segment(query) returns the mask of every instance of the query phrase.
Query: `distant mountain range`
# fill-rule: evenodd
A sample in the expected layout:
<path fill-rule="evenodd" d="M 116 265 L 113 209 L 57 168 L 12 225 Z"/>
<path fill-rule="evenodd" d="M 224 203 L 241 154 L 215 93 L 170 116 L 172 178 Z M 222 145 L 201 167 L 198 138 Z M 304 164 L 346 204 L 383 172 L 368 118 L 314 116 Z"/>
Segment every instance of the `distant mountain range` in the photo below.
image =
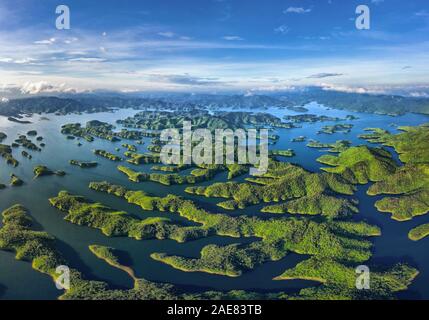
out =
<path fill-rule="evenodd" d="M 115 109 L 125 108 L 146 109 L 188 110 L 194 108 L 221 109 L 256 109 L 272 107 L 296 109 L 297 106 L 302 106 L 314 101 L 331 108 L 361 112 L 398 115 L 410 112 L 414 113 L 429 114 L 429 98 L 417 98 L 392 95 L 377 95 L 329 91 L 318 88 L 314 88 L 306 90 L 276 93 L 269 95 L 250 95 L 178 94 L 153 97 L 138 97 L 121 94 L 114 95 L 80 94 L 43 97 L 39 96 L 27 98 L 13 99 L 0 103 L 0 115 L 9 116 L 17 116 L 21 114 L 42 113 L 57 113 L 61 114 L 85 112 L 103 112 Z"/>

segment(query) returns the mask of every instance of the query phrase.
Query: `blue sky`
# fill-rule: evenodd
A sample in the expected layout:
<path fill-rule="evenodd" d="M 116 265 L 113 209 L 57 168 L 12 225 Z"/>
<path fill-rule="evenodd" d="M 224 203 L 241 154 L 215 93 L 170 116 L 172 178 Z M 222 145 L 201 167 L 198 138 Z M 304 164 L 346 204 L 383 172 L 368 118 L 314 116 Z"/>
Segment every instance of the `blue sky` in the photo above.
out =
<path fill-rule="evenodd" d="M 126 92 L 141 91 L 183 91 L 187 92 L 258 91 L 288 90 L 303 86 L 318 85 L 330 89 L 363 92 L 387 92 L 403 89 L 416 96 L 427 94 L 429 86 L 429 4 L 427 0 L 267 0 L 263 1 L 249 0 L 115 0 L 71 0 L 62 2 L 46 0 L 0 0 L 0 95 L 11 88 L 17 88 L 24 93 L 110 89 Z M 368 5 L 371 11 L 371 30 L 357 30 L 355 26 L 355 8 L 362 3 Z M 60 4 L 68 5 L 71 12 L 71 30 L 57 30 L 55 26 L 55 7 Z"/>

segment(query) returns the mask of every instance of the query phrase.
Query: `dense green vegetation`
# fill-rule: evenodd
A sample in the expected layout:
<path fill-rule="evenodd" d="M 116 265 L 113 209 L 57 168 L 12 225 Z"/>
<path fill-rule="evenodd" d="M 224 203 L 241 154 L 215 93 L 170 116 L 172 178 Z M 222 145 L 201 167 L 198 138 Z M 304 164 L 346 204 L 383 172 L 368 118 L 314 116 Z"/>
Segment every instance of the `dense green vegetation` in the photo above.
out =
<path fill-rule="evenodd" d="M 348 140 L 339 140 L 334 143 L 322 143 L 318 141 L 314 140 L 310 140 L 307 146 L 313 148 L 323 148 L 323 149 L 327 148 L 329 152 L 336 153 L 342 152 L 349 148 L 351 146 L 351 142 Z"/>
<path fill-rule="evenodd" d="M 250 205 L 258 204 L 262 202 L 268 202 L 286 200 L 308 196 L 314 196 L 331 192 L 351 195 L 356 188 L 339 175 L 328 173 L 311 173 L 300 167 L 289 163 L 278 162 L 270 160 L 267 173 L 257 178 L 247 178 L 249 182 L 241 183 L 234 182 L 216 183 L 209 186 L 189 187 L 184 190 L 191 194 L 203 195 L 207 197 L 217 197 L 224 198 L 229 200 L 217 204 L 226 209 L 233 210 L 237 208 L 244 208 Z"/>
<path fill-rule="evenodd" d="M 276 156 L 291 157 L 295 156 L 295 152 L 291 149 L 286 149 L 288 150 L 270 150 L 270 152 L 269 152 L 271 156 Z"/>
<path fill-rule="evenodd" d="M 292 269 L 287 270 L 281 275 L 275 278 L 277 280 L 302 279 L 320 281 L 324 286 L 305 289 L 301 290 L 299 299 L 305 298 L 316 299 L 336 299 L 340 300 L 345 299 L 366 299 L 370 297 L 373 299 L 384 299 L 392 297 L 392 293 L 404 290 L 409 286 L 418 273 L 416 269 L 404 264 L 398 264 L 391 268 L 386 270 L 371 270 L 370 279 L 370 290 L 360 290 L 356 289 L 356 278 L 355 265 L 345 265 L 335 261 L 323 258 L 313 257 L 300 263 Z"/>
<path fill-rule="evenodd" d="M 268 260 L 278 260 L 279 252 L 270 245 L 260 241 L 254 242 L 249 245 L 234 244 L 225 246 L 211 245 L 205 246 L 201 251 L 201 257 L 196 259 L 185 258 L 178 256 L 170 256 L 160 253 L 154 253 L 150 256 L 155 260 L 160 261 L 182 271 L 189 272 L 203 272 L 224 275 L 232 277 L 240 276 L 244 272 L 252 269 L 256 266 Z"/>
<path fill-rule="evenodd" d="M 249 243 L 222 245 L 209 244 L 202 248 L 199 256 L 187 257 L 159 252 L 151 253 L 153 259 L 185 272 L 203 272 L 234 277 L 239 276 L 269 261 L 277 261 L 292 253 L 307 255 L 308 259 L 278 276 L 277 280 L 306 279 L 321 283 L 295 294 L 257 294 L 245 291 L 185 293 L 177 286 L 151 282 L 136 277 L 132 269 L 122 264 L 114 248 L 97 245 L 90 245 L 91 252 L 109 264 L 128 273 L 134 280 L 134 288 L 127 290 L 111 290 L 107 283 L 87 280 L 74 268 L 72 289 L 65 292 L 63 299 L 159 299 L 238 298 L 341 299 L 392 298 L 396 292 L 406 289 L 417 274 L 417 269 L 401 264 L 382 270 L 371 267 L 372 274 L 371 291 L 360 291 L 355 289 L 356 274 L 354 268 L 370 259 L 372 247 L 370 237 L 381 235 L 380 229 L 365 222 L 356 222 L 345 219 L 358 212 L 356 200 L 341 195 L 353 195 L 356 189 L 355 184 L 374 182 L 367 194 L 394 194 L 400 197 L 387 197 L 375 203 L 379 210 L 393 213 L 392 217 L 398 220 L 406 220 L 429 211 L 429 169 L 426 157 L 425 133 L 429 126 L 420 128 L 403 128 L 401 140 L 385 131 L 363 136 L 369 140 L 402 150 L 401 156 L 409 162 L 399 168 L 385 148 L 351 147 L 350 141 L 340 140 L 334 143 L 309 142 L 309 147 L 328 148 L 339 156 L 325 155 L 318 160 L 330 166 L 320 173 L 310 172 L 297 165 L 277 161 L 275 156 L 293 156 L 293 150 L 275 150 L 271 152 L 268 172 L 261 176 L 248 178 L 243 182 L 225 182 L 185 188 L 187 193 L 226 199 L 218 206 L 231 210 L 257 204 L 268 203 L 261 211 L 280 215 L 255 216 L 247 210 L 240 215 L 210 212 L 207 206 L 176 195 L 154 196 L 142 190 L 131 190 L 105 182 L 92 182 L 89 187 L 93 190 L 117 196 L 148 211 L 160 211 L 159 217 L 143 218 L 64 191 L 49 200 L 51 205 L 65 213 L 65 220 L 78 225 L 100 230 L 105 235 L 111 237 L 129 237 L 137 240 L 154 239 L 171 239 L 182 243 L 215 235 L 249 239 Z M 121 124 L 134 128 L 154 130 L 192 120 L 194 127 L 233 127 L 269 125 L 273 127 L 288 128 L 294 125 L 265 114 L 216 112 L 214 118 L 205 111 L 192 109 L 177 113 L 170 117 L 159 111 L 145 111 Z M 65 262 L 55 247 L 55 240 L 47 233 L 31 230 L 31 219 L 21 206 L 9 220 L 0 229 L 0 248 L 17 252 L 32 250 L 33 232 L 47 235 L 50 241 L 37 241 L 35 253 L 22 259 L 32 261 L 34 269 L 54 276 L 54 263 Z M 202 166 L 188 165 L 155 165 L 151 168 L 162 173 L 139 172 L 126 166 L 117 166 L 132 182 L 153 181 L 167 185 L 196 183 L 211 180 L 217 172 L 228 171 L 228 179 L 247 173 L 248 166 L 236 165 Z M 114 131 L 114 126 L 100 121 L 89 121 L 83 129 L 80 124 L 70 124 L 63 127 L 70 135 L 91 141 L 96 137 L 112 141 L 123 139 L 140 139 L 144 136 L 153 137 L 148 154 L 139 154 L 134 144 L 122 143 L 129 164 L 160 163 L 159 152 L 162 145 L 155 131 Z M 429 235 L 427 224 L 410 230 L 409 239 L 417 240 Z M 103 150 L 93 152 L 114 161 L 123 161 L 120 157 Z M 36 176 L 56 174 L 44 166 L 33 168 Z M 98 163 L 71 160 L 70 164 L 82 167 L 92 167 Z M 181 216 L 180 222 L 163 216 L 162 211 Z M 32 146 L 26 136 L 21 136 L 16 144 Z M 6 236 L 15 237 L 12 241 L 16 246 L 2 244 Z M 418 156 L 410 156 L 412 149 L 422 147 Z M 49 259 L 39 255 L 38 249 L 50 254 Z M 180 171 L 193 168 L 191 173 L 181 175 Z M 413 148 L 404 141 L 413 137 Z M 12 152 L 12 147 L 1 145 L 6 150 Z M 279 136 L 271 135 L 271 140 L 278 140 Z M 304 141 L 306 137 L 298 137 L 296 141 Z M 326 131 L 336 131 L 327 125 Z M 11 176 L 22 182 L 17 176 Z"/>
<path fill-rule="evenodd" d="M 426 214 L 429 210 L 429 125 L 422 125 L 418 127 L 400 127 L 397 128 L 404 132 L 394 135 L 385 130 L 373 128 L 367 130 L 373 133 L 361 135 L 360 137 L 374 143 L 381 143 L 384 145 L 393 147 L 399 154 L 400 160 L 406 163 L 381 181 L 376 183 L 369 188 L 367 194 L 372 195 L 388 194 L 399 195 L 394 197 L 386 197 L 377 201 L 375 205 L 379 211 L 392 213 L 392 219 L 403 221 L 411 219 L 415 216 Z"/>
<path fill-rule="evenodd" d="M 97 155 L 101 156 L 109 160 L 117 162 L 120 161 L 122 161 L 122 158 L 107 151 L 103 150 L 95 149 L 97 150 L 93 150 L 93 153 Z"/>
<path fill-rule="evenodd" d="M 16 259 L 23 260 L 31 262 L 33 268 L 38 271 L 50 275 L 54 280 L 60 275 L 56 273 L 56 268 L 61 265 L 69 265 L 57 250 L 55 244 L 55 238 L 45 232 L 32 230 L 32 220 L 25 208 L 20 205 L 16 205 L 2 212 L 3 218 L 3 225 L 0 229 L 0 249 L 16 252 Z M 60 299 L 71 300 L 86 300 L 90 299 L 99 300 L 134 300 L 139 299 L 143 300 L 148 299 L 178 299 L 176 288 L 168 284 L 160 284 L 147 281 L 143 279 L 136 279 L 134 288 L 129 290 L 111 290 L 106 282 L 85 280 L 80 272 L 75 269 L 70 269 L 70 288 L 64 292 Z M 106 249 L 92 246 L 93 252 L 109 262 L 117 261 L 111 249 Z M 120 266 L 115 264 L 116 267 Z"/>
<path fill-rule="evenodd" d="M 128 191 L 122 187 L 103 183 L 91 183 L 90 187 L 96 190 L 109 193 L 126 199 L 131 203 L 138 205 L 145 210 L 154 210 L 176 212 L 183 217 L 193 222 L 201 224 L 200 226 L 183 228 L 182 232 L 189 231 L 192 236 L 177 238 L 177 231 L 165 236 L 178 241 L 187 241 L 212 234 L 225 235 L 235 237 L 248 237 L 255 236 L 262 239 L 259 245 L 254 244 L 242 251 L 244 247 L 240 246 L 229 248 L 234 251 L 238 250 L 238 254 L 245 252 L 251 252 L 254 258 L 246 257 L 258 264 L 266 260 L 277 260 L 285 256 L 289 250 L 302 254 L 319 255 L 353 261 L 364 261 L 369 258 L 371 243 L 363 238 L 380 234 L 379 229 L 364 223 L 342 222 L 318 222 L 293 218 L 261 219 L 247 216 L 233 217 L 223 214 L 214 214 L 200 208 L 193 202 L 174 195 L 169 195 L 163 198 L 150 196 L 142 191 Z M 234 259 L 235 270 L 247 270 L 249 265 L 247 259 Z M 220 264 L 215 272 L 226 274 L 230 273 Z M 199 261 L 195 266 L 188 269 L 202 269 Z M 181 262 L 181 269 L 186 268 Z"/>
<path fill-rule="evenodd" d="M 265 125 L 280 128 L 293 128 L 293 125 L 289 123 L 283 123 L 280 118 L 274 116 L 268 113 L 236 112 L 217 112 L 210 114 L 207 110 L 200 109 L 188 111 L 178 111 L 173 114 L 167 111 L 143 111 L 138 113 L 132 117 L 129 117 L 123 120 L 118 120 L 117 123 L 127 127 L 144 129 L 149 130 L 161 130 L 169 128 L 181 128 L 184 121 L 191 121 L 193 128 L 206 128 L 210 130 L 221 129 L 232 129 L 243 128 L 248 125 L 257 126 Z"/>
<path fill-rule="evenodd" d="M 264 207 L 261 211 L 268 213 L 284 213 L 310 215 L 321 215 L 329 218 L 346 217 L 358 212 L 356 205 L 358 203 L 336 196 L 330 196 L 321 194 L 314 196 L 306 196 L 286 202 L 286 203 L 272 205 Z"/>
<path fill-rule="evenodd" d="M 410 240 L 417 241 L 422 239 L 428 236 L 429 234 L 429 224 L 424 224 L 414 228 L 409 232 L 408 236 Z"/>
<path fill-rule="evenodd" d="M 172 223 L 169 219 L 163 218 L 148 218 L 141 220 L 134 218 L 123 211 L 118 211 L 110 208 L 99 203 L 95 203 L 82 197 L 72 195 L 62 190 L 57 197 L 49 199 L 51 205 L 67 213 L 64 219 L 73 223 L 99 229 L 107 236 L 125 236 L 132 237 L 136 239 L 163 239 L 171 235 L 179 237 L 183 236 L 182 242 L 185 240 L 185 233 L 180 231 L 187 228 Z M 92 189 L 99 186 L 91 184 Z M 120 189 L 115 189 L 115 192 L 120 192 Z"/>
<path fill-rule="evenodd" d="M 353 125 L 351 124 L 337 124 L 333 125 L 330 125 L 322 127 L 322 128 L 319 132 L 318 130 L 318 134 L 333 134 L 339 132 L 345 133 L 349 133 L 353 127 Z"/>
<path fill-rule="evenodd" d="M 134 152 L 138 151 L 137 150 L 137 147 L 134 145 L 125 143 L 121 145 L 129 151 Z"/>
<path fill-rule="evenodd" d="M 397 166 L 393 160 L 391 154 L 386 150 L 379 148 L 372 148 L 365 146 L 358 146 L 349 148 L 342 152 L 338 156 L 330 155 L 324 155 L 316 160 L 320 162 L 332 166 L 330 167 L 322 168 L 324 171 L 339 174 L 345 179 L 353 183 L 365 184 L 371 181 L 381 181 L 391 174 L 395 172 Z"/>
<path fill-rule="evenodd" d="M 130 159 L 125 160 L 127 161 L 127 162 L 135 165 L 153 163 L 161 163 L 161 160 L 159 154 L 149 153 L 142 154 L 130 152 L 131 151 L 128 151 L 123 154 Z"/>
<path fill-rule="evenodd" d="M 191 167 L 191 165 L 179 164 L 181 165 L 158 165 L 152 166 L 151 170 L 157 171 L 170 172 L 179 172 L 183 170 L 185 170 Z"/>
<path fill-rule="evenodd" d="M 320 116 L 312 114 L 301 114 L 297 115 L 287 115 L 283 117 L 284 120 L 289 121 L 295 123 L 302 123 L 307 122 L 312 123 L 316 122 L 335 121 L 339 121 L 344 120 L 337 117 L 331 117 L 322 115 Z"/>
<path fill-rule="evenodd" d="M 209 245 L 203 248 L 199 258 L 189 258 L 168 255 L 164 253 L 152 253 L 152 258 L 187 272 L 205 272 L 231 276 L 236 276 L 266 261 L 281 259 L 289 251 L 312 255 L 305 263 L 324 261 L 319 269 L 300 264 L 295 269 L 288 270 L 278 278 L 297 278 L 321 281 L 324 285 L 301 290 L 298 295 L 289 296 L 292 299 L 326 299 L 334 297 L 343 299 L 366 298 L 392 298 L 395 292 L 406 289 L 417 274 L 417 270 L 406 265 L 398 265 L 386 271 L 377 273 L 378 280 L 374 283 L 374 290 L 364 291 L 355 289 L 356 273 L 348 266 L 365 261 L 370 257 L 371 243 L 365 240 L 366 237 L 380 234 L 379 228 L 363 223 L 341 221 L 321 223 L 305 219 L 283 218 L 262 220 L 255 217 L 240 216 L 235 218 L 221 214 L 213 214 L 196 206 L 192 201 L 171 195 L 163 198 L 149 196 L 142 191 L 127 191 L 122 187 L 103 183 L 93 183 L 92 188 L 122 197 L 146 210 L 157 210 L 175 212 L 190 220 L 201 224 L 200 229 L 205 229 L 211 233 L 240 237 L 256 236 L 262 240 L 246 244 L 234 244 L 225 246 Z M 332 293 L 324 296 L 328 292 Z"/>
<path fill-rule="evenodd" d="M 392 146 L 399 155 L 401 161 L 405 163 L 416 163 L 429 162 L 429 124 L 425 124 L 417 127 L 399 127 L 398 129 L 404 132 L 394 135 L 383 129 L 372 128 L 366 129 L 369 131 L 373 132 L 369 134 L 360 135 L 361 138 L 373 143 L 381 143 L 386 146 Z"/>
<path fill-rule="evenodd" d="M 213 178 L 216 173 L 224 168 L 221 166 L 210 166 L 206 168 L 201 168 L 193 170 L 190 175 L 182 175 L 175 173 L 168 174 L 152 173 L 147 173 L 137 172 L 130 168 L 125 166 L 117 166 L 118 170 L 127 175 L 129 179 L 134 182 L 150 181 L 157 182 L 165 185 L 184 184 L 194 184 L 200 182 L 207 181 Z"/>
<path fill-rule="evenodd" d="M 64 176 L 66 172 L 62 171 L 53 171 L 48 168 L 48 167 L 41 165 L 37 165 L 39 166 L 34 167 L 33 171 L 35 176 L 34 178 L 37 178 L 43 176 L 55 175 L 60 176 Z"/>
<path fill-rule="evenodd" d="M 113 133 L 112 131 L 114 127 L 108 123 L 97 121 L 99 120 L 94 120 L 86 123 L 86 127 L 82 127 L 80 123 L 68 124 L 62 126 L 61 133 L 69 136 L 80 137 L 90 142 L 93 141 L 94 136 L 114 142 L 119 140 Z"/>

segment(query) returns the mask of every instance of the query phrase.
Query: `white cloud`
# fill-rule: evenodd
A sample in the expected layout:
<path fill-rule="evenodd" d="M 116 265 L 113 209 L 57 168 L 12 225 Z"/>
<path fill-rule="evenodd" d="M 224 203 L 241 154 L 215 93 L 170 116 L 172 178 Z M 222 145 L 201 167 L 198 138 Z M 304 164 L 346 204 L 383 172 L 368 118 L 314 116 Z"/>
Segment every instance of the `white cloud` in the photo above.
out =
<path fill-rule="evenodd" d="M 425 10 L 421 10 L 415 13 L 416 16 L 422 16 L 427 17 L 429 16 L 429 12 Z"/>
<path fill-rule="evenodd" d="M 22 65 L 27 64 L 35 64 L 36 59 L 25 57 L 27 58 L 20 58 L 14 59 L 7 57 L 0 57 L 0 63 L 20 64 Z"/>
<path fill-rule="evenodd" d="M 242 37 L 233 35 L 228 35 L 230 36 L 225 36 L 221 38 L 228 41 L 240 41 L 245 40 Z"/>
<path fill-rule="evenodd" d="M 285 10 L 282 12 L 286 14 L 289 13 L 295 13 L 299 14 L 308 13 L 312 11 L 312 9 L 310 8 L 306 9 L 302 7 L 290 7 Z"/>
<path fill-rule="evenodd" d="M 3 97 L 0 99 L 1 103 L 5 103 L 9 101 L 9 99 L 5 97 Z"/>
<path fill-rule="evenodd" d="M 51 45 L 55 43 L 57 39 L 55 38 L 51 38 L 49 39 L 41 40 L 33 42 L 36 44 L 47 45 Z"/>
<path fill-rule="evenodd" d="M 83 57 L 79 58 L 75 58 L 69 59 L 69 61 L 74 62 L 90 62 L 88 63 L 95 62 L 105 62 L 106 60 L 107 59 L 92 57 Z"/>
<path fill-rule="evenodd" d="M 66 44 L 70 44 L 74 42 L 78 41 L 78 38 L 74 37 L 69 39 L 64 40 L 65 45 Z"/>
<path fill-rule="evenodd" d="M 14 60 L 14 63 L 19 64 L 31 64 L 35 62 L 37 60 L 30 58 L 24 58 L 22 59 Z"/>
<path fill-rule="evenodd" d="M 428 98 L 429 96 L 429 94 L 426 92 L 411 92 L 410 95 L 411 97 L 422 98 Z"/>
<path fill-rule="evenodd" d="M 176 35 L 172 32 L 169 31 L 165 32 L 159 32 L 158 35 L 163 37 L 170 38 L 174 37 Z"/>
<path fill-rule="evenodd" d="M 290 31 L 290 28 L 289 27 L 285 25 L 282 25 L 278 27 L 273 30 L 277 33 L 286 34 Z"/>
<path fill-rule="evenodd" d="M 337 91 L 349 93 L 357 93 L 362 94 L 366 93 L 377 94 L 382 94 L 386 93 L 386 90 L 382 88 L 370 88 L 355 86 L 338 85 L 330 84 L 321 84 L 322 89 L 328 91 Z"/>
<path fill-rule="evenodd" d="M 49 82 L 44 81 L 41 81 L 37 82 L 28 82 L 24 83 L 20 89 L 21 93 L 26 94 L 31 94 L 29 95 L 44 93 L 58 93 L 62 92 L 67 93 L 65 92 L 73 93 L 78 92 L 75 88 L 67 87 L 65 83 L 57 85 L 48 83 Z"/>
<path fill-rule="evenodd" d="M 13 61 L 13 59 L 11 58 L 0 57 L 0 62 L 5 63 L 12 63 Z"/>

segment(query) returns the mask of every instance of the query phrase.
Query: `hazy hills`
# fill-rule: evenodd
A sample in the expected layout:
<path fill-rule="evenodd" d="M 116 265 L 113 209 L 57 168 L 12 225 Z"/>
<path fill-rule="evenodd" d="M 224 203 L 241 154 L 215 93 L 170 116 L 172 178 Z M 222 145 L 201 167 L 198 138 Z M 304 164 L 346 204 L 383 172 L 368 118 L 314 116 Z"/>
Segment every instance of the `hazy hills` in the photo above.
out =
<path fill-rule="evenodd" d="M 112 96 L 93 94 L 77 94 L 57 97 L 51 96 L 47 97 L 39 96 L 9 100 L 0 103 L 0 115 L 9 116 L 16 116 L 20 114 L 41 113 L 58 113 L 62 114 L 84 112 L 101 112 L 121 108 L 178 110 L 198 108 L 217 109 L 256 109 L 272 107 L 283 108 L 289 108 L 306 104 L 315 101 L 328 107 L 359 112 L 375 113 L 397 115 L 409 112 L 416 113 L 429 114 L 429 98 L 417 98 L 394 95 L 379 95 L 352 93 L 323 90 L 319 88 L 310 88 L 306 90 L 276 93 L 271 95 L 228 95 L 198 94 L 194 95 L 186 94 L 170 94 L 147 97 L 128 96 L 124 94 L 110 95 Z"/>

